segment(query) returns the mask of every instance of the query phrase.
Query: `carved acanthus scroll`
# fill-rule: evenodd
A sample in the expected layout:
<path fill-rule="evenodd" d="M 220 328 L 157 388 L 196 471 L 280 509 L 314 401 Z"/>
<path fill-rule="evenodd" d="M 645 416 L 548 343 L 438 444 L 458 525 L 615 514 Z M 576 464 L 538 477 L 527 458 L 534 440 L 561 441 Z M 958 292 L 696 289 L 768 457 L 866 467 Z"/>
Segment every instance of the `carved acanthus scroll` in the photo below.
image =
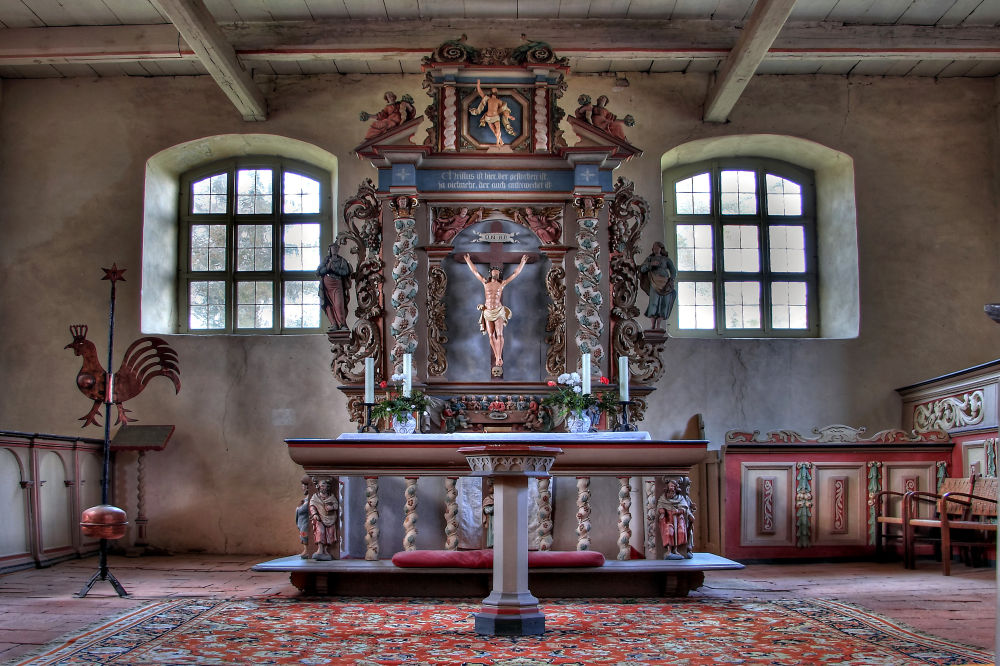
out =
<path fill-rule="evenodd" d="M 984 395 L 982 388 L 957 396 L 950 396 L 914 406 L 913 419 L 915 431 L 919 433 L 935 430 L 948 430 L 967 426 L 976 425 L 982 422 L 985 415 L 983 407 Z"/>
<path fill-rule="evenodd" d="M 363 359 L 370 356 L 375 358 L 377 369 L 383 354 L 381 327 L 384 314 L 382 292 L 384 262 L 381 256 L 382 235 L 381 218 L 381 204 L 377 198 L 374 185 L 369 178 L 359 186 L 356 195 L 345 203 L 343 216 L 347 229 L 338 236 L 337 242 L 343 245 L 353 243 L 350 253 L 358 257 L 357 267 L 352 276 L 357 304 L 355 311 L 356 322 L 348 337 L 332 332 L 330 336 L 332 356 L 331 368 L 337 380 L 344 383 L 355 383 L 364 380 Z"/>
<path fill-rule="evenodd" d="M 546 358 L 546 372 L 551 376 L 558 376 L 566 371 L 566 290 L 565 281 L 566 273 L 563 265 L 553 265 L 546 274 L 545 283 L 550 300 L 546 325 L 546 342 L 548 348 Z"/>
<path fill-rule="evenodd" d="M 428 319 L 428 357 L 427 366 L 428 374 L 432 376 L 441 376 L 446 372 L 448 365 L 447 353 L 445 346 L 448 341 L 447 332 L 445 297 L 448 281 L 446 271 L 439 265 L 434 265 L 429 270 L 428 290 L 426 304 Z"/>
<path fill-rule="evenodd" d="M 627 356 L 630 360 L 630 373 L 640 382 L 654 383 L 662 376 L 664 369 L 662 361 L 663 340 L 651 337 L 645 338 L 636 319 L 641 312 L 635 303 L 640 289 L 639 272 L 635 257 L 639 250 L 638 244 L 648 216 L 648 203 L 635 193 L 634 183 L 624 178 L 619 178 L 615 187 L 615 194 L 609 208 L 609 243 L 611 251 L 611 277 L 612 305 L 611 314 L 613 330 L 612 345 L 614 357 Z"/>
<path fill-rule="evenodd" d="M 391 300 L 394 314 L 389 330 L 394 341 L 389 356 L 394 373 L 402 373 L 403 354 L 415 352 L 417 346 L 416 323 L 418 316 L 416 297 L 419 289 L 416 278 L 417 265 L 415 221 L 413 215 L 418 202 L 415 196 L 399 196 L 391 199 L 390 203 L 395 219 L 396 240 L 393 245 L 394 262 L 392 273 L 394 284 Z"/>

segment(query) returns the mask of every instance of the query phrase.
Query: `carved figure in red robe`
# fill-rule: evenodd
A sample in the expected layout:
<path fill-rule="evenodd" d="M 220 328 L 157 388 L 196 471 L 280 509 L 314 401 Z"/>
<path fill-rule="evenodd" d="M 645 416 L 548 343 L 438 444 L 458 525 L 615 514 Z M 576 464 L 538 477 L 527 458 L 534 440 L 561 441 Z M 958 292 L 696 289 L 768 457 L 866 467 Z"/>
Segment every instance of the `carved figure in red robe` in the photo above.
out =
<path fill-rule="evenodd" d="M 668 479 L 663 492 L 657 503 L 658 525 L 662 544 L 665 552 L 664 559 L 688 559 L 692 557 L 689 537 L 694 516 L 690 502 L 678 481 L 674 479 Z"/>
<path fill-rule="evenodd" d="M 521 209 L 513 209 L 506 211 L 516 222 L 530 228 L 544 244 L 556 243 L 560 240 L 561 232 L 560 224 L 561 208 L 555 207 L 536 209 L 529 207 Z"/>
<path fill-rule="evenodd" d="M 313 535 L 317 548 L 311 559 L 321 561 L 333 560 L 333 555 L 329 549 L 335 548 L 338 541 L 338 524 L 339 504 L 333 479 L 323 478 L 317 485 L 317 491 L 309 500 L 309 512 Z"/>
<path fill-rule="evenodd" d="M 467 207 L 460 207 L 457 212 L 450 208 L 441 209 L 440 214 L 434 221 L 434 242 L 440 244 L 448 243 L 459 232 L 482 219 L 484 212 L 482 208 L 472 211 Z"/>
<path fill-rule="evenodd" d="M 398 102 L 396 96 L 393 92 L 389 91 L 384 94 L 386 105 L 374 115 L 362 110 L 359 118 L 363 121 L 374 118 L 365 135 L 366 140 L 380 135 L 414 118 L 415 112 L 412 99 L 409 95 L 405 95 Z"/>

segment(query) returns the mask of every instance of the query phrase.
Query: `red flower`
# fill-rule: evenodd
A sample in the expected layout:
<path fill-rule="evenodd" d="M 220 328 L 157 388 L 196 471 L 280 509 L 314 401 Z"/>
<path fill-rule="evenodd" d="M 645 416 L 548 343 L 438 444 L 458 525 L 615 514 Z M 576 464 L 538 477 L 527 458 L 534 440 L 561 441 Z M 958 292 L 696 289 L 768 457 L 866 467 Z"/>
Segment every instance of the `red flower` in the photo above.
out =
<path fill-rule="evenodd" d="M 386 388 L 387 384 L 388 383 L 384 380 L 382 380 L 381 382 L 380 380 L 379 387 L 382 388 Z"/>
<path fill-rule="evenodd" d="M 548 386 L 555 386 L 557 385 L 555 381 L 551 380 L 550 379 L 547 383 Z"/>
<path fill-rule="evenodd" d="M 610 383 L 610 381 L 607 377 L 603 376 L 601 376 L 599 380 L 600 383 L 606 385 Z"/>

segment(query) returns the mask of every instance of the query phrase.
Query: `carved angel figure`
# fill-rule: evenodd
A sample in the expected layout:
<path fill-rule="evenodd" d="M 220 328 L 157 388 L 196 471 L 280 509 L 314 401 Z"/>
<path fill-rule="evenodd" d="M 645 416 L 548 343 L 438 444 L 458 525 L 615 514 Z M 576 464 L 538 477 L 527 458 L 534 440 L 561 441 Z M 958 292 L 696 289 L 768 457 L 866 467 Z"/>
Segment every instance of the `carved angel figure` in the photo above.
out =
<path fill-rule="evenodd" d="M 562 231 L 561 227 L 562 209 L 558 207 L 535 208 L 525 207 L 516 209 L 507 209 L 503 212 L 516 222 L 531 229 L 545 245 L 559 242 Z"/>

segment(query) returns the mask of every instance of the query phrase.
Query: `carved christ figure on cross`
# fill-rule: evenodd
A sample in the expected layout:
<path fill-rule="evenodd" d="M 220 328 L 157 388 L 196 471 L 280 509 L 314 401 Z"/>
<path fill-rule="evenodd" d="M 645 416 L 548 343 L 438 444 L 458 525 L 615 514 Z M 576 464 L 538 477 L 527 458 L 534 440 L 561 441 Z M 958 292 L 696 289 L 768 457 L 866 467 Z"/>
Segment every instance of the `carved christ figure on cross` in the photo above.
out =
<path fill-rule="evenodd" d="M 502 294 L 504 287 L 517 277 L 529 259 L 528 254 L 522 255 L 519 265 L 507 279 L 501 279 L 501 265 L 490 265 L 489 279 L 483 277 L 473 263 L 470 256 L 467 252 L 463 258 L 469 269 L 484 286 L 485 303 L 477 307 L 481 311 L 480 320 L 480 328 L 484 335 L 488 336 L 489 343 L 493 353 L 495 366 L 502 368 L 504 340 L 503 331 L 505 326 L 512 314 L 510 309 L 502 304 Z"/>

